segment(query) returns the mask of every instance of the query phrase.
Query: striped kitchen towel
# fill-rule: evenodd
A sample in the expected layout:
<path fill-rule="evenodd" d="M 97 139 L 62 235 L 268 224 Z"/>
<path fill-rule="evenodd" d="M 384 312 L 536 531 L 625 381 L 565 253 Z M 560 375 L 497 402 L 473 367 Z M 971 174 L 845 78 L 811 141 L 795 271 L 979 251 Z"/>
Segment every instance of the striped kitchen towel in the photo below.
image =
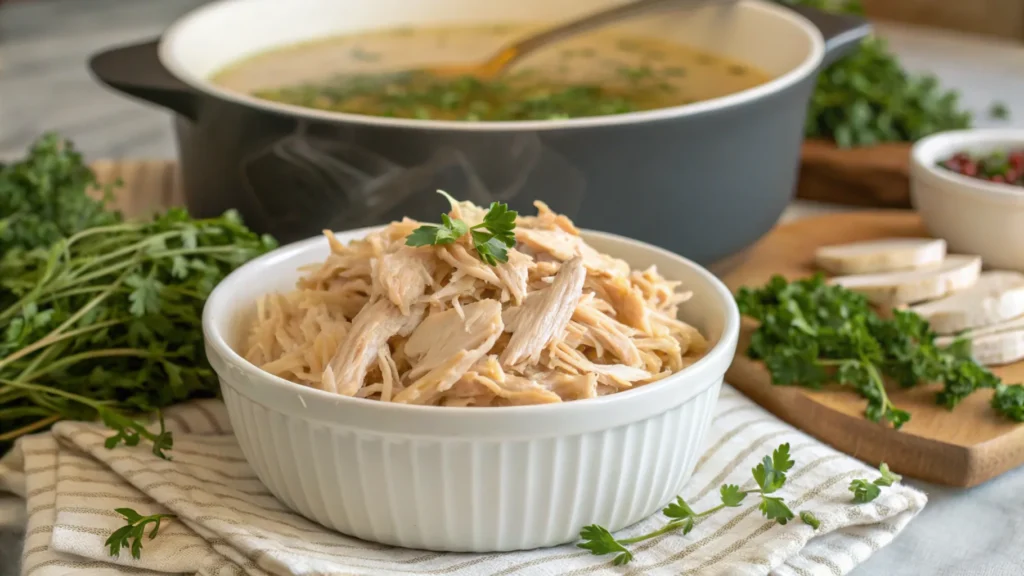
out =
<path fill-rule="evenodd" d="M 844 574 L 894 538 L 927 502 L 924 493 L 900 485 L 884 490 L 871 504 L 854 504 L 847 486 L 852 478 L 877 478 L 877 471 L 826 446 L 777 419 L 730 387 L 725 385 L 704 452 L 683 495 L 698 511 L 716 505 L 723 482 L 752 487 L 750 469 L 781 443 L 789 442 L 795 465 L 781 494 L 795 511 L 812 511 L 822 523 L 817 531 L 797 519 L 784 526 L 764 519 L 753 504 L 724 509 L 699 523 L 689 535 L 666 534 L 632 546 L 635 560 L 626 566 L 612 566 L 611 556 L 595 557 L 571 544 L 556 548 L 497 554 L 445 554 L 382 546 L 341 535 L 294 514 L 268 493 L 248 465 L 234 440 L 223 404 L 211 400 L 175 407 L 167 412 L 169 427 L 176 431 L 172 461 L 157 459 L 145 446 L 104 449 L 107 430 L 95 424 L 62 421 L 48 433 L 23 438 L 0 463 L 0 486 L 26 498 L 28 521 L 21 569 L 25 576 L 152 574 L 179 573 L 204 575 L 303 575 L 356 574 L 360 575 L 657 574 L 827 576 Z M 170 513 L 178 517 L 162 525 L 156 539 L 145 540 L 140 560 L 133 560 L 127 550 L 113 559 L 103 541 L 124 522 L 113 509 L 130 506 L 141 514 Z M 622 531 L 623 538 L 645 533 L 664 524 L 659 514 Z"/>

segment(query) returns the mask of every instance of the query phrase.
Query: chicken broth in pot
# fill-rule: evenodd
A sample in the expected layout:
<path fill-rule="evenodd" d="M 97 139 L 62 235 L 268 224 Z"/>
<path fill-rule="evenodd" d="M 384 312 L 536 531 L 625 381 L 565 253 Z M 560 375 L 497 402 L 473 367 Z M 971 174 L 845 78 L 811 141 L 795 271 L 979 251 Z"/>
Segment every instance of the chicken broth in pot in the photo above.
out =
<path fill-rule="evenodd" d="M 434 65 L 482 59 L 512 41 L 540 28 L 526 25 L 488 26 L 428 28 L 397 28 L 336 37 L 278 49 L 243 60 L 215 74 L 211 81 L 225 88 L 281 103 L 330 111 L 386 117 L 475 121 L 539 120 L 608 115 L 676 106 L 716 98 L 751 88 L 771 80 L 767 73 L 743 63 L 716 56 L 667 40 L 607 29 L 566 40 L 528 55 L 497 80 L 481 80 L 470 76 L 444 77 L 424 71 Z"/>

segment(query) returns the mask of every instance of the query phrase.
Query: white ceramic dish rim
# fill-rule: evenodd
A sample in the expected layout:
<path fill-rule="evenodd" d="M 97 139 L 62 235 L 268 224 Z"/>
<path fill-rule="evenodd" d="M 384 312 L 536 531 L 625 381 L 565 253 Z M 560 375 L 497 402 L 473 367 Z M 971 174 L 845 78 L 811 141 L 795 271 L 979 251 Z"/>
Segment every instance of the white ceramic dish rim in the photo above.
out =
<path fill-rule="evenodd" d="M 624 125 L 682 118 L 738 106 L 778 93 L 801 81 L 816 70 L 824 58 L 825 44 L 822 34 L 810 21 L 789 9 L 762 1 L 745 1 L 733 7 L 739 9 L 759 10 L 768 15 L 786 20 L 806 34 L 811 41 L 811 50 L 801 63 L 787 72 L 764 84 L 719 98 L 673 107 L 614 115 L 557 120 L 511 121 L 505 122 L 474 122 L 389 118 L 325 111 L 268 101 L 218 87 L 207 79 L 191 72 L 176 56 L 175 47 L 188 28 L 208 14 L 218 10 L 232 9 L 247 0 L 216 0 L 191 11 L 173 23 L 162 36 L 158 48 L 158 58 L 171 74 L 198 91 L 225 100 L 266 111 L 316 120 L 341 121 L 364 125 L 436 130 L 477 131 L 541 131 L 575 129 Z"/>
<path fill-rule="evenodd" d="M 928 136 L 916 142 L 911 151 L 912 161 L 918 172 L 915 177 L 926 177 L 943 184 L 945 190 L 954 191 L 970 198 L 1005 203 L 1019 206 L 1024 204 L 1024 189 L 1006 184 L 994 183 L 965 176 L 937 166 L 937 162 L 947 156 L 979 147 L 1004 146 L 1019 146 L 1024 149 L 1024 129 L 973 129 L 942 132 Z"/>
<path fill-rule="evenodd" d="M 708 353 L 694 364 L 657 382 L 603 397 L 553 404 L 485 408 L 473 407 L 445 407 L 387 403 L 335 394 L 301 385 L 265 372 L 246 360 L 227 344 L 224 332 L 227 321 L 225 309 L 233 294 L 232 288 L 275 262 L 291 260 L 328 240 L 319 236 L 284 246 L 247 263 L 230 274 L 212 292 L 204 308 L 203 325 L 206 346 L 221 356 L 228 366 L 241 372 L 248 384 L 269 387 L 268 394 L 297 394 L 305 416 L 334 421 L 331 409 L 336 408 L 359 414 L 361 420 L 373 423 L 375 428 L 393 428 L 396 432 L 422 428 L 429 422 L 438 425 L 437 434 L 454 433 L 461 423 L 488 426 L 485 435 L 503 435 L 526 432 L 521 429 L 523 416 L 550 417 L 553 422 L 563 418 L 580 418 L 592 413 L 622 407 L 624 413 L 587 424 L 584 428 L 599 429 L 637 420 L 637 414 L 626 413 L 646 404 L 646 398 L 666 393 L 668 387 L 686 386 L 681 404 L 719 381 L 732 360 L 740 329 L 740 317 L 732 293 L 719 279 L 702 267 L 683 257 L 652 245 L 609 233 L 582 230 L 583 236 L 625 244 L 678 261 L 690 268 L 710 287 L 725 316 L 722 333 Z M 346 232 L 345 234 L 362 236 L 380 228 L 376 226 Z M 657 406 L 657 412 L 672 409 L 672 405 Z M 567 428 L 580 428 L 579 424 L 566 423 Z M 354 427 L 361 427 L 349 419 L 344 422 Z M 395 418 L 385 426 L 379 422 L 390 418 Z M 283 407 L 276 405 L 271 409 L 281 411 Z M 412 417 L 416 422 L 403 422 Z M 647 406 L 641 411 L 652 412 Z"/>

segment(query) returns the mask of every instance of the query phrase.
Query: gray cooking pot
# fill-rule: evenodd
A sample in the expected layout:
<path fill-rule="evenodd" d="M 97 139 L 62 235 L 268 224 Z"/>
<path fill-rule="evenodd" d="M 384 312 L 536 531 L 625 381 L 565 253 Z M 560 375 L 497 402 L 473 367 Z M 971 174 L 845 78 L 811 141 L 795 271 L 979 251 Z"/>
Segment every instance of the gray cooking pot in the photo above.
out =
<path fill-rule="evenodd" d="M 656 244 L 709 266 L 740 254 L 772 228 L 793 196 L 807 105 L 819 69 L 857 44 L 870 31 L 866 21 L 751 0 L 732 5 L 670 12 L 628 23 L 639 33 L 670 38 L 753 65 L 774 75 L 771 82 L 736 94 L 677 107 L 611 116 L 552 121 L 470 122 L 395 119 L 326 112 L 264 101 L 212 85 L 208 76 L 245 56 L 306 40 L 371 28 L 442 24 L 446 22 L 557 21 L 621 0 L 418 1 L 394 0 L 221 0 L 201 7 L 178 20 L 159 40 L 117 48 L 95 55 L 89 64 L 97 78 L 114 89 L 173 110 L 187 204 L 194 216 L 207 217 L 237 208 L 250 226 L 287 242 L 315 235 L 325 228 L 339 230 L 385 223 L 405 216 L 435 222 L 445 203 L 433 192 L 439 188 L 482 205 L 496 199 L 531 214 L 533 200 L 542 200 L 583 227 L 611 232 Z"/>

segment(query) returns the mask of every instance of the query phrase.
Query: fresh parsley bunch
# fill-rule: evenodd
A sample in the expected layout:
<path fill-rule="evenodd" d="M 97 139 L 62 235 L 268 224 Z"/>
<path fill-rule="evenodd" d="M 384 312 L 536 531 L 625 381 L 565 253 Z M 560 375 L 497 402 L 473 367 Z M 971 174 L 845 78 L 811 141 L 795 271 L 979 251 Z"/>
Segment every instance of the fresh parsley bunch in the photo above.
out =
<path fill-rule="evenodd" d="M 217 394 L 217 380 L 205 357 L 200 319 L 206 296 L 221 279 L 239 265 L 275 246 L 274 240 L 250 232 L 233 211 L 215 219 L 192 219 L 184 210 L 172 210 L 147 222 L 124 222 L 118 214 L 103 211 L 105 204 L 86 196 L 96 179 L 69 144 L 47 136 L 34 147 L 25 161 L 3 168 L 0 176 L 0 220 L 5 227 L 0 234 L 0 432 L 0 453 L 21 435 L 44 429 L 61 419 L 101 420 L 118 432 L 108 440 L 107 447 L 151 441 L 154 453 L 163 456 L 173 443 L 161 420 L 159 432 L 151 432 L 129 414 L 154 412 L 173 403 Z"/>
<path fill-rule="evenodd" d="M 910 73 L 905 69 L 883 39 L 873 36 L 864 40 L 854 52 L 823 70 L 818 77 L 816 88 L 811 97 L 805 131 L 806 137 L 832 140 L 841 148 L 869 146 L 884 142 L 911 142 L 939 131 L 969 128 L 972 123 L 972 114 L 964 109 L 957 91 L 943 89 L 934 75 Z M 782 0 L 786 3 L 800 5 L 836 13 L 863 16 L 864 10 L 861 0 Z M 993 118 L 1007 118 L 1006 106 L 997 103 L 990 114 Z"/>
<path fill-rule="evenodd" d="M 50 245 L 64 237 L 90 227 L 112 225 L 122 220 L 120 214 L 107 210 L 106 206 L 111 196 L 111 188 L 99 186 L 94 175 L 71 143 L 54 134 L 46 134 L 33 144 L 25 158 L 14 163 L 0 166 L 0 256 L 12 250 L 27 250 Z M 88 191 L 100 197 L 89 196 Z"/>
<path fill-rule="evenodd" d="M 777 275 L 759 289 L 742 288 L 736 297 L 741 313 L 761 323 L 753 333 L 747 353 L 750 358 L 764 361 L 774 384 L 804 386 L 816 389 L 831 381 L 852 387 L 868 401 L 864 416 L 874 421 L 886 421 L 898 428 L 911 418 L 909 413 L 894 406 L 886 393 L 887 379 L 905 388 L 924 382 L 942 382 L 943 388 L 935 397 L 938 403 L 951 409 L 977 389 L 999 387 L 1000 379 L 971 358 L 969 340 L 959 339 L 945 349 L 935 344 L 936 335 L 924 319 L 910 311 L 894 310 L 891 320 L 881 318 L 862 295 L 839 286 L 831 285 L 820 275 L 791 282 Z M 1024 392 L 1015 386 L 999 388 L 993 406 L 1008 416 L 1024 416 Z"/>
<path fill-rule="evenodd" d="M 739 485 L 727 484 L 720 486 L 720 504 L 698 513 L 680 496 L 661 511 L 669 520 L 664 526 L 656 530 L 633 538 L 617 539 L 605 528 L 596 524 L 584 527 L 579 535 L 583 541 L 576 546 L 590 551 L 594 555 L 614 554 L 613 565 L 623 565 L 628 563 L 634 558 L 627 546 L 671 532 L 681 530 L 684 535 L 691 532 L 697 522 L 725 508 L 739 507 L 748 495 L 755 494 L 759 497 L 758 508 L 764 517 L 784 525 L 794 518 L 794 514 L 781 497 L 773 496 L 785 484 L 788 471 L 792 469 L 795 463 L 790 457 L 790 444 L 782 444 L 752 470 L 752 475 L 757 488 L 742 490 Z M 800 517 L 808 524 L 816 528 L 817 520 L 810 512 L 803 512 Z"/>
<path fill-rule="evenodd" d="M 514 233 L 515 221 L 518 215 L 516 211 L 509 210 L 506 204 L 493 202 L 484 217 L 482 222 L 471 227 L 460 219 L 451 219 L 448 214 L 441 214 L 442 224 L 426 224 L 415 229 L 406 239 L 406 244 L 413 247 L 452 244 L 469 232 L 475 249 L 482 260 L 492 266 L 508 261 L 507 250 L 515 246 L 516 242 Z M 456 200 L 442 190 L 437 192 L 446 197 L 453 206 L 457 204 Z"/>

